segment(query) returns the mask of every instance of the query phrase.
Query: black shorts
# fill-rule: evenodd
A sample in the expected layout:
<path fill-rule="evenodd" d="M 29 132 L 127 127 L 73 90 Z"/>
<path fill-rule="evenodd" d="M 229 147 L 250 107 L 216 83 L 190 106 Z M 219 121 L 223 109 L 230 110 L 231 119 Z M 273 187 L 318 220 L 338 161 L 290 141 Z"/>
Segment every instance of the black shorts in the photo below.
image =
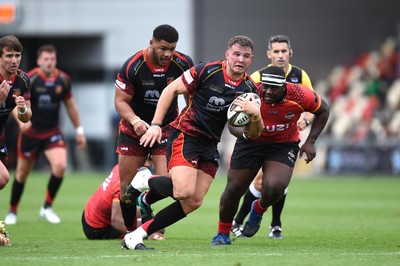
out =
<path fill-rule="evenodd" d="M 174 128 L 172 128 L 167 146 L 167 162 L 168 170 L 176 166 L 187 166 L 202 170 L 214 178 L 218 169 L 219 153 L 217 149 L 217 143 L 206 138 L 197 137 L 193 137 Z"/>
<path fill-rule="evenodd" d="M 39 153 L 52 148 L 59 147 L 66 148 L 65 140 L 61 132 L 58 132 L 46 138 L 35 138 L 21 133 L 20 137 L 19 149 L 18 156 L 34 160 L 38 158 Z"/>
<path fill-rule="evenodd" d="M 4 138 L 1 138 L 0 136 L 0 161 L 7 167 L 8 156 L 8 152 Z"/>
<path fill-rule="evenodd" d="M 84 233 L 87 238 L 91 240 L 112 239 L 116 239 L 120 238 L 120 239 L 124 236 L 120 232 L 111 226 L 109 226 L 105 228 L 94 228 L 87 224 L 85 217 L 85 212 L 83 212 L 82 217 L 82 226 Z"/>
<path fill-rule="evenodd" d="M 298 142 L 275 143 L 257 142 L 240 139 L 239 138 L 236 142 L 232 155 L 230 165 L 230 169 L 246 169 L 261 168 L 261 167 L 265 161 L 277 161 L 287 165 L 292 168 L 294 167 L 297 157 L 299 150 Z"/>
<path fill-rule="evenodd" d="M 151 147 L 145 147 L 140 144 L 140 138 L 136 138 L 122 132 L 122 130 L 119 131 L 117 147 L 116 152 L 121 155 L 132 156 L 147 157 L 153 155 L 166 155 L 166 146 L 168 137 L 170 133 L 171 127 L 168 125 L 162 128 L 162 136 L 161 143 L 156 143 Z"/>

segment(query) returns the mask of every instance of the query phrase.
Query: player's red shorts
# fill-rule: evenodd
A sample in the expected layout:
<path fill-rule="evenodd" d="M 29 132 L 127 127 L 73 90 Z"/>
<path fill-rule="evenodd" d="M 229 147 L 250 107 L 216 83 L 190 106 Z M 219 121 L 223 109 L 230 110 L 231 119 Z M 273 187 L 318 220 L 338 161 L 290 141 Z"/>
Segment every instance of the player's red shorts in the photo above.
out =
<path fill-rule="evenodd" d="M 171 126 L 167 125 L 162 127 L 162 136 L 160 144 L 156 143 L 151 148 L 140 145 L 140 137 L 135 134 L 127 134 L 122 131 L 124 130 L 119 130 L 118 141 L 116 151 L 116 153 L 123 155 L 129 156 L 133 156 L 146 157 L 149 155 L 166 155 L 166 146 L 169 134 L 171 130 Z"/>
<path fill-rule="evenodd" d="M 32 134 L 33 130 L 28 134 L 23 133 L 19 135 L 18 142 L 18 156 L 33 160 L 38 158 L 39 153 L 52 148 L 59 147 L 66 148 L 66 144 L 63 136 L 59 128 L 55 129 L 52 129 L 48 131 L 44 131 L 39 134 L 39 133 Z"/>
<path fill-rule="evenodd" d="M 168 170 L 176 166 L 188 166 L 202 170 L 214 178 L 218 169 L 218 161 L 220 157 L 217 148 L 217 143 L 209 139 L 200 137 L 192 137 L 174 128 L 172 128 L 167 146 L 167 160 Z"/>
<path fill-rule="evenodd" d="M 297 157 L 299 150 L 298 142 L 274 143 L 260 142 L 250 141 L 242 139 L 237 139 L 232 155 L 230 165 L 230 169 L 251 169 L 255 168 L 259 169 L 263 165 L 264 161 L 277 161 L 287 165 L 292 168 L 294 167 Z"/>

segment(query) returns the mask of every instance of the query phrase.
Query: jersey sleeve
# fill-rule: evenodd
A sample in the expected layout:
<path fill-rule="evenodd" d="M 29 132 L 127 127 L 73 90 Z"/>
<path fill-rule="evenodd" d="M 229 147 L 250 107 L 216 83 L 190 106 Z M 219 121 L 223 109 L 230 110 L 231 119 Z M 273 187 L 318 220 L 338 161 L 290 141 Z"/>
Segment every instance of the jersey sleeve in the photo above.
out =
<path fill-rule="evenodd" d="M 302 86 L 300 87 L 303 92 L 305 96 L 302 105 L 305 111 L 309 112 L 314 113 L 320 108 L 321 103 L 321 99 L 320 97 L 315 91 L 311 90 L 308 87 Z"/>
<path fill-rule="evenodd" d="M 260 71 L 256 71 L 254 72 L 250 75 L 250 76 L 253 81 L 257 83 L 259 83 L 261 80 L 260 75 Z"/>
<path fill-rule="evenodd" d="M 303 70 L 302 71 L 302 85 L 307 87 L 311 89 L 312 90 L 314 90 L 312 85 L 311 80 L 307 73 Z"/>

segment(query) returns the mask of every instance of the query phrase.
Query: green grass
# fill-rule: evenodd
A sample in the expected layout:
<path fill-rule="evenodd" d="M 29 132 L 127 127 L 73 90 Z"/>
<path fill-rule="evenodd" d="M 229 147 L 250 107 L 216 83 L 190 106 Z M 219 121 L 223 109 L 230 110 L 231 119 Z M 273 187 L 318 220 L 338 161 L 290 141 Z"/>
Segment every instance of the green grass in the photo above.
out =
<path fill-rule="evenodd" d="M 131 251 L 121 249 L 121 240 L 93 241 L 86 240 L 82 232 L 80 220 L 82 211 L 88 198 L 106 176 L 106 173 L 69 173 L 57 197 L 54 208 L 62 220 L 61 224 L 53 225 L 41 220 L 38 215 L 39 208 L 43 202 L 49 174 L 37 172 L 30 175 L 20 206 L 17 225 L 7 227 L 13 244 L 12 248 L 0 247 L 0 257 L 1 265 L 175 265 L 216 265 L 220 266 L 229 265 L 400 265 L 400 178 L 368 177 L 353 177 L 306 179 L 294 178 L 290 187 L 283 216 L 284 240 L 272 240 L 266 237 L 270 220 L 270 211 L 265 215 L 262 227 L 255 237 L 248 239 L 238 239 L 229 246 L 211 246 L 210 242 L 217 229 L 219 197 L 225 185 L 225 178 L 216 178 L 200 209 L 183 220 L 168 228 L 166 232 L 166 241 L 145 241 L 146 246 L 155 247 L 156 251 Z M 3 220 L 7 211 L 11 186 L 11 181 L 4 190 L 0 191 L 0 216 Z M 171 200 L 165 200 L 154 206 L 157 211 Z"/>

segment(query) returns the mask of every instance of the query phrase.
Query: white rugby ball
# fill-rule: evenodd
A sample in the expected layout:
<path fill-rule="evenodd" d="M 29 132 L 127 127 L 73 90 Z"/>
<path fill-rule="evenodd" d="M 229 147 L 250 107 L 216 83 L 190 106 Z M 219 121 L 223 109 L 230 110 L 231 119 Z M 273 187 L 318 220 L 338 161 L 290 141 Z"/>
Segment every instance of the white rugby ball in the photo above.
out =
<path fill-rule="evenodd" d="M 236 98 L 230 105 L 228 109 L 227 114 L 228 123 L 233 126 L 243 126 L 247 124 L 251 121 L 251 116 L 243 112 L 237 111 L 236 110 L 237 107 L 239 107 L 235 104 Z M 261 100 L 259 96 L 255 93 L 245 93 L 237 97 L 241 97 L 243 98 L 251 100 L 249 101 L 255 100 L 256 102 L 257 107 L 260 108 L 261 104 Z"/>

